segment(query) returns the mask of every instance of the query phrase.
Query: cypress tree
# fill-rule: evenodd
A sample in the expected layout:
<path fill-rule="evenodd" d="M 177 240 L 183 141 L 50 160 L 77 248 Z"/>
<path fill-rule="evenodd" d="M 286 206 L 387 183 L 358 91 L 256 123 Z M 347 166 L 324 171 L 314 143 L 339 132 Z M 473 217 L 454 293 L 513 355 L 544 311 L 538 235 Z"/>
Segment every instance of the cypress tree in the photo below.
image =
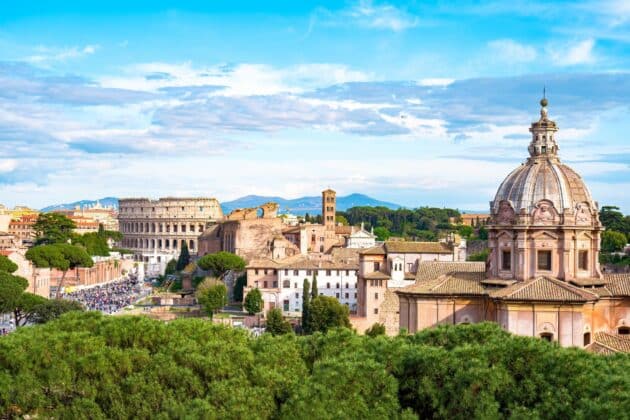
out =
<path fill-rule="evenodd" d="M 189 263 L 190 261 L 190 256 L 187 244 L 185 240 L 183 240 L 181 249 L 179 257 L 177 261 L 176 270 L 179 271 L 183 270 Z"/>
<path fill-rule="evenodd" d="M 317 276 L 314 272 L 313 277 L 313 282 L 312 284 L 311 295 L 313 299 L 317 297 L 318 296 L 317 277 Z"/>
<path fill-rule="evenodd" d="M 309 317 L 310 315 L 310 286 L 309 282 L 306 277 L 303 282 L 302 315 L 302 329 L 304 333 L 310 333 Z"/>

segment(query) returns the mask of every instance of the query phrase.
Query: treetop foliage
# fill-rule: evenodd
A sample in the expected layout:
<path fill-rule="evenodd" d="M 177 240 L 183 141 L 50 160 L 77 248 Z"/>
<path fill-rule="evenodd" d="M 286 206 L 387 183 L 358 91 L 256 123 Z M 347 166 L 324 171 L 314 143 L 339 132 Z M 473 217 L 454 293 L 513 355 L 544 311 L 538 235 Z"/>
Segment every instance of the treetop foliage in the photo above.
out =
<path fill-rule="evenodd" d="M 33 226 L 37 239 L 36 244 L 42 244 L 67 243 L 71 238 L 76 225 L 73 221 L 66 216 L 59 213 L 50 212 L 48 213 L 40 213 L 36 222 Z"/>
<path fill-rule="evenodd" d="M 212 324 L 198 319 L 181 319 L 166 323 L 143 317 L 108 317 L 96 312 L 72 313 L 46 324 L 22 329 L 0 340 L 0 417 L 7 418 L 29 416 L 64 418 L 249 418 L 271 419 L 320 418 L 434 418 L 441 419 L 492 418 L 619 418 L 630 411 L 630 355 L 595 356 L 578 349 L 565 349 L 538 339 L 512 336 L 493 324 L 445 326 L 395 338 L 360 336 L 345 328 L 306 336 L 265 334 L 255 339 L 245 331 Z"/>
<path fill-rule="evenodd" d="M 258 288 L 254 288 L 248 292 L 245 298 L 244 305 L 245 310 L 251 315 L 261 312 L 263 308 L 263 301 L 261 292 Z"/>
<path fill-rule="evenodd" d="M 214 254 L 208 254 L 202 257 L 197 261 L 197 265 L 204 270 L 211 270 L 216 275 L 221 278 L 229 271 L 242 271 L 245 269 L 246 263 L 242 258 L 237 255 L 227 252 L 222 251 Z"/>
<path fill-rule="evenodd" d="M 18 267 L 14 262 L 7 257 L 3 255 L 0 255 L 0 272 L 4 272 L 11 273 L 17 271 Z"/>

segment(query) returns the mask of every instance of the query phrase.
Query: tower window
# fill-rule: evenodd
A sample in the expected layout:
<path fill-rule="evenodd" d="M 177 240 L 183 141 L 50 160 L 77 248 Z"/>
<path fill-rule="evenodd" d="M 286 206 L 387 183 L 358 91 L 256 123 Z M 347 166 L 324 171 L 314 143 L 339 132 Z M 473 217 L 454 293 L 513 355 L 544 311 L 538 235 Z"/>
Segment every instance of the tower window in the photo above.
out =
<path fill-rule="evenodd" d="M 551 251 L 545 250 L 543 251 L 538 251 L 537 254 L 537 266 L 538 270 L 541 270 L 550 271 L 552 267 L 552 258 Z"/>
<path fill-rule="evenodd" d="M 511 251 L 509 250 L 506 250 L 502 251 L 502 257 L 501 266 L 502 270 L 511 270 Z"/>
<path fill-rule="evenodd" d="M 578 254 L 578 268 L 581 270 L 587 270 L 588 268 L 588 251 L 584 250 L 580 250 Z"/>

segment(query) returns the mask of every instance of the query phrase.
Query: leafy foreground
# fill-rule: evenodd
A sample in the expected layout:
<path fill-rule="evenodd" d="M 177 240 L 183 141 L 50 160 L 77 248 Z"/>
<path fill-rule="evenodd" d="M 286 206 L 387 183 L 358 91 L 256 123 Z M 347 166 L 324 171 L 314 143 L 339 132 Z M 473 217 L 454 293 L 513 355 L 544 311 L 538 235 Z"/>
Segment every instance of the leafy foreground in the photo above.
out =
<path fill-rule="evenodd" d="M 0 340 L 0 418 L 32 415 L 65 419 L 134 418 L 321 418 L 325 419 L 356 418 L 623 418 L 630 413 L 630 357 L 626 355 L 607 357 L 592 355 L 578 349 L 563 349 L 540 340 L 511 336 L 493 324 L 447 326 L 397 338 L 358 336 L 348 329 L 302 337 L 286 335 L 250 338 L 245 331 L 215 325 L 198 319 L 182 319 L 167 324 L 142 317 L 107 317 L 95 312 L 67 314 L 49 324 L 24 328 Z"/>

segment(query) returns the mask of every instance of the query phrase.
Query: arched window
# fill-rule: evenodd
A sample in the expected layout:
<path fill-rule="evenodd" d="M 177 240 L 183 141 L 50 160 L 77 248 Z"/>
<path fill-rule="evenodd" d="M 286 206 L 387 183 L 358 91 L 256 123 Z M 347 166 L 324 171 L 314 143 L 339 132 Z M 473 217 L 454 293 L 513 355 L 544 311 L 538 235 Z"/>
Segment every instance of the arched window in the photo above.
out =
<path fill-rule="evenodd" d="M 630 327 L 628 326 L 620 326 L 618 329 L 618 334 L 623 335 L 629 335 L 630 333 Z"/>
<path fill-rule="evenodd" d="M 548 332 L 545 332 L 540 334 L 540 338 L 542 338 L 542 339 L 550 342 L 553 341 L 553 334 Z"/>

